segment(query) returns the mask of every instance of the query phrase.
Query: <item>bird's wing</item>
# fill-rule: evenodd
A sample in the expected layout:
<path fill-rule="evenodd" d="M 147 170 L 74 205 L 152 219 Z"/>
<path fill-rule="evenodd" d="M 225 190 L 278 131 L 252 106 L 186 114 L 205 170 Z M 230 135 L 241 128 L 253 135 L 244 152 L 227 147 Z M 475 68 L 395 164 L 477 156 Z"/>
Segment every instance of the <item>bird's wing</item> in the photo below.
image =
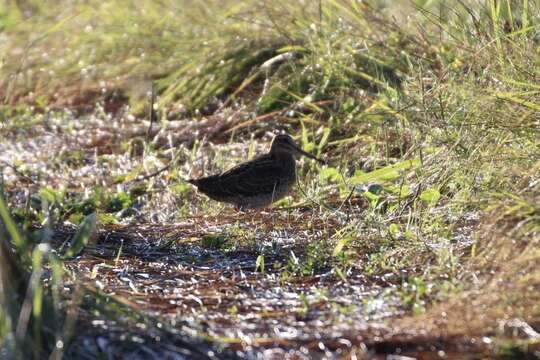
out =
<path fill-rule="evenodd" d="M 223 192 L 227 192 L 233 195 L 239 195 L 247 197 L 267 194 L 271 194 L 276 191 L 276 188 L 280 186 L 283 181 L 287 181 L 287 170 L 269 154 L 267 154 L 237 166 L 225 172 L 219 176 L 220 187 Z"/>

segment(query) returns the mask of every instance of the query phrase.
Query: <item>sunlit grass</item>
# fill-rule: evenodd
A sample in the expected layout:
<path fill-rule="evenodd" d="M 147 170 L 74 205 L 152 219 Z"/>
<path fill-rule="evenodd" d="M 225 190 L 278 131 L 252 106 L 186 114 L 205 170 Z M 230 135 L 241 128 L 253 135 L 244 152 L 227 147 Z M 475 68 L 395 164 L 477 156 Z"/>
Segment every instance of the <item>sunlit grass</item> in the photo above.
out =
<path fill-rule="evenodd" d="M 283 286 L 324 273 L 345 284 L 361 274 L 368 283 L 390 279 L 386 294 L 392 306 L 406 312 L 402 323 L 421 334 L 422 328 L 436 328 L 442 310 L 448 315 L 449 329 L 440 336 L 481 337 L 487 325 L 505 318 L 519 318 L 538 329 L 538 274 L 533 265 L 540 260 L 538 223 L 540 102 L 539 4 L 534 1 L 420 1 L 386 5 L 381 2 L 321 1 L 274 4 L 256 1 L 232 2 L 118 1 L 67 3 L 61 11 L 32 2 L 20 11 L 0 9 L 5 38 L 0 45 L 7 55 L 0 68 L 1 126 L 11 136 L 44 132 L 51 123 L 69 143 L 88 139 L 87 147 L 53 155 L 49 164 L 38 158 L 39 167 L 28 166 L 10 147 L 8 191 L 16 192 L 16 180 L 24 176 L 35 180 L 33 201 L 12 200 L 14 219 L 42 225 L 48 216 L 42 202 L 46 199 L 57 222 L 78 224 L 95 211 L 100 225 L 179 222 L 196 219 L 194 226 L 208 226 L 207 219 L 229 219 L 207 234 L 196 233 L 195 242 L 205 250 L 234 254 L 240 249 L 256 259 L 252 270 L 263 277 L 278 273 Z M 289 130 L 306 150 L 328 158 L 327 167 L 303 162 L 299 169 L 299 191 L 276 206 L 277 218 L 234 218 L 229 209 L 199 196 L 182 181 L 190 176 L 218 172 L 263 150 L 277 130 Z M 137 115 L 143 117 L 152 83 L 158 92 L 162 142 L 148 140 L 146 123 L 136 132 Z M 90 116 L 92 129 L 72 118 L 49 112 L 51 107 L 70 105 L 91 106 L 97 101 L 102 102 Z M 117 130 L 108 123 L 118 120 L 104 110 L 115 92 L 126 95 L 132 107 L 117 115 L 120 125 L 135 113 L 135 119 Z M 298 315 L 304 318 L 321 300 L 303 295 Z M 508 331 L 495 332 L 501 353 L 514 350 Z M 193 128 L 188 139 L 173 141 L 182 128 L 168 127 L 168 119 Z M 215 134 L 198 124 L 211 119 L 222 119 L 224 126 Z M 136 180 L 174 159 L 171 169 L 143 181 Z M 3 311 L 0 331 L 7 335 L 15 324 Z M 299 246 L 289 249 L 278 241 L 280 237 L 294 238 Z M 180 253 L 184 245 L 171 241 L 158 245 Z M 94 175 L 77 177 L 77 170 L 94 165 Z M 5 224 L 19 253 L 20 243 L 8 220 Z M 229 308 L 229 316 L 243 315 L 237 303 Z M 498 278 L 505 280 L 504 295 L 497 291 Z M 86 243 L 76 242 L 75 255 Z M 452 307 L 469 314 L 463 319 Z M 343 306 L 340 311 L 355 311 Z"/>

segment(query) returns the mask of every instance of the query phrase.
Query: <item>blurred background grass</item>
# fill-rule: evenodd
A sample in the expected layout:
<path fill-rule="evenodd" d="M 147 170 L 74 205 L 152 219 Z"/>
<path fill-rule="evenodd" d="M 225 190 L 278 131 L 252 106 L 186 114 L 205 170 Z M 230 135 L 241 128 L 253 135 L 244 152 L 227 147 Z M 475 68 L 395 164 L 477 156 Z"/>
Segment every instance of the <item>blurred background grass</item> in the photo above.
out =
<path fill-rule="evenodd" d="M 480 41 L 485 44 L 500 37 L 506 27 L 509 32 L 531 33 L 535 5 L 527 2 L 499 3 L 494 10 L 489 2 L 479 1 L 469 3 L 429 1 L 366 2 L 340 1 L 292 2 L 280 5 L 256 1 L 190 1 L 180 2 L 163 0 L 157 2 L 135 1 L 86 2 L 68 1 L 55 4 L 37 1 L 7 2 L 0 10 L 3 32 L 11 35 L 2 41 L 4 58 L 1 82 L 4 102 L 52 100 L 61 104 L 77 103 L 113 91 L 125 93 L 136 108 L 149 90 L 149 82 L 156 81 L 162 105 L 171 108 L 202 109 L 213 96 L 223 101 L 258 97 L 258 110 L 264 112 L 294 100 L 293 95 L 303 97 L 310 94 L 313 100 L 366 87 L 396 87 L 384 80 L 399 81 L 399 73 L 409 73 L 412 67 L 423 63 L 426 68 L 460 65 Z M 283 52 L 295 56 L 265 70 L 259 65 Z M 264 93 L 248 94 L 265 78 L 271 82 Z M 418 19 L 422 20 L 424 29 L 418 30 Z M 515 16 L 519 22 L 519 29 L 514 30 Z"/>

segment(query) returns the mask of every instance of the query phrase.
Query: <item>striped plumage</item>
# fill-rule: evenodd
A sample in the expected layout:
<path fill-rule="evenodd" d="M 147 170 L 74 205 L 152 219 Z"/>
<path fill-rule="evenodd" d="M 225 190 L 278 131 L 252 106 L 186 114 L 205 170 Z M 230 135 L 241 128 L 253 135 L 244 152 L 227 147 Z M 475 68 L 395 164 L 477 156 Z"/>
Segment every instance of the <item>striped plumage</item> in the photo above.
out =
<path fill-rule="evenodd" d="M 301 154 L 321 162 L 323 161 L 299 148 L 289 135 L 279 135 L 274 138 L 270 151 L 266 154 L 236 166 L 229 170 L 222 173 L 198 179 L 187 180 L 194 185 L 202 192 L 212 199 L 219 201 L 233 204 L 237 209 L 252 209 L 265 207 L 287 195 L 295 183 L 296 177 L 296 169 L 295 154 Z"/>

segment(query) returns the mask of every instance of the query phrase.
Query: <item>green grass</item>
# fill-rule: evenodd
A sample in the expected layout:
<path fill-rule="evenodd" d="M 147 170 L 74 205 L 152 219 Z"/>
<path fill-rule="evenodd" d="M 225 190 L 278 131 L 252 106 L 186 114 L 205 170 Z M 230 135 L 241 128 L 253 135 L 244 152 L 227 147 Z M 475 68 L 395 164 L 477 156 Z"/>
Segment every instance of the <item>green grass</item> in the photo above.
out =
<path fill-rule="evenodd" d="M 358 2 L 346 0 L 277 4 L 254 1 L 112 1 L 66 2 L 63 7 L 46 6 L 35 0 L 18 5 L 0 4 L 0 53 L 6 54 L 0 64 L 0 126 L 6 137 L 43 131 L 52 113 L 59 133 L 74 141 L 86 135 L 75 135 L 76 119 L 51 110 L 71 106 L 102 121 L 94 127 L 114 134 L 106 108 L 116 101 L 130 103 L 125 112 L 144 119 L 149 104 L 148 93 L 153 86 L 157 87 L 160 122 L 164 127 L 178 119 L 195 128 L 209 119 L 228 119 L 218 133 L 203 130 L 172 152 L 161 142 L 148 143 L 143 136 L 120 135 L 123 144 L 97 155 L 87 148 L 56 155 L 53 164 L 36 169 L 16 158 L 9 164 L 23 174 L 43 181 L 30 188 L 35 200 L 25 203 L 7 196 L 16 225 L 2 212 L 3 233 L 9 233 L 19 266 L 29 273 L 39 273 L 42 266 L 28 258 L 36 245 L 19 239 L 16 228 L 45 222 L 49 205 L 55 221 L 78 223 L 95 211 L 101 224 L 137 222 L 142 220 L 179 221 L 189 216 L 228 216 L 223 207 L 198 196 L 180 181 L 196 172 L 218 171 L 254 154 L 262 134 L 283 129 L 295 135 L 304 149 L 327 157 L 330 165 L 321 167 L 307 163 L 299 169 L 301 191 L 279 205 L 286 208 L 273 222 L 271 230 L 288 234 L 311 233 L 310 243 L 284 255 L 279 244 L 261 245 L 259 239 L 268 232 L 264 221 L 243 227 L 243 220 L 232 220 L 225 233 L 199 234 L 197 240 L 205 251 L 232 254 L 239 249 L 256 253 L 255 271 L 268 276 L 278 271 L 283 285 L 331 270 L 335 281 L 346 283 L 359 272 L 374 282 L 389 275 L 395 288 L 387 288 L 405 315 L 394 323 L 421 332 L 428 328 L 439 332 L 444 340 L 495 336 L 498 346 L 481 350 L 494 356 L 511 357 L 516 353 L 534 356 L 534 346 L 521 345 L 519 337 L 489 326 L 517 317 L 538 331 L 540 274 L 534 265 L 539 262 L 540 222 L 540 116 L 540 4 L 536 1 L 376 1 Z M 84 189 L 73 179 L 56 175 L 77 170 L 92 162 L 100 163 L 105 171 Z M 0 313 L 0 330 L 5 337 L 13 332 L 18 305 Z M 174 158 L 175 165 L 168 171 L 141 182 L 134 181 Z M 303 318 L 317 306 L 303 295 L 304 306 L 297 310 Z M 243 142 L 240 155 L 234 145 L 207 146 L 205 137 L 220 143 Z M 310 221 L 296 221 L 306 206 L 314 211 Z M 436 326 L 442 310 L 449 315 L 444 331 Z M 140 164 L 129 169 L 116 157 L 126 156 Z M 9 180 L 5 185 L 6 194 L 13 194 L 18 186 Z M 136 154 L 134 138 L 144 140 L 140 155 Z M 181 251 L 174 238 L 165 244 L 173 251 Z M 243 310 L 235 303 L 228 307 L 235 316 Z M 140 218 L 127 216 L 135 209 L 142 211 Z M 73 253 L 83 250 L 85 241 L 79 241 Z"/>

